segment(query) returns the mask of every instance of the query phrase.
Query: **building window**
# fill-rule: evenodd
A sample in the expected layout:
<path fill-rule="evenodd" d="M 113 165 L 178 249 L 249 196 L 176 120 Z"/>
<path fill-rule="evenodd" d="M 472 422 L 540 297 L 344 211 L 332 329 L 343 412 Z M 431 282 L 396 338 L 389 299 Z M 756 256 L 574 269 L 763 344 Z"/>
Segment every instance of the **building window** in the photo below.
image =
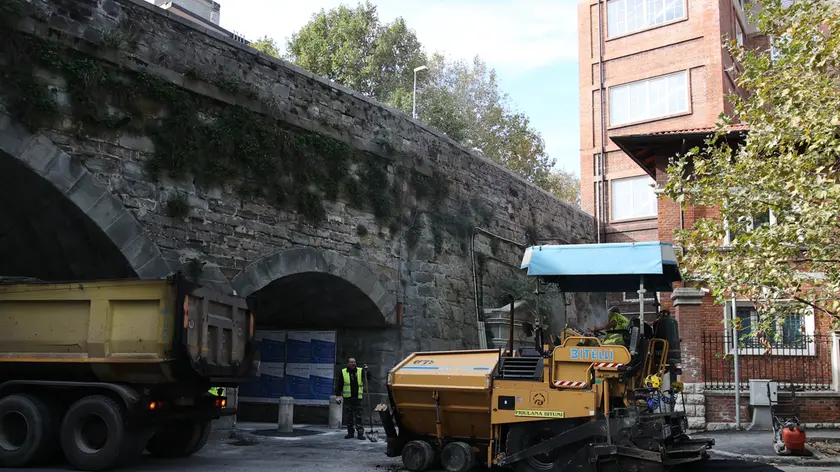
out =
<path fill-rule="evenodd" d="M 739 348 L 739 354 L 748 355 L 816 355 L 814 339 L 815 328 L 813 312 L 784 314 L 776 317 L 766 318 L 758 313 L 753 304 L 747 301 L 736 301 L 734 322 L 737 328 Z M 732 302 L 728 302 L 725 308 L 725 316 L 726 320 L 732 320 Z M 726 333 L 729 340 L 728 350 L 732 351 L 733 346 L 730 328 Z"/>
<path fill-rule="evenodd" d="M 609 0 L 607 13 L 608 25 L 608 37 L 615 37 L 674 21 L 685 17 L 685 0 Z"/>
<path fill-rule="evenodd" d="M 727 222 L 725 222 L 726 230 L 724 245 L 728 246 L 737 241 L 738 236 L 747 232 L 766 225 L 776 225 L 776 215 L 772 210 L 768 209 L 767 211 L 748 218 L 741 218 L 740 224 L 733 224 L 731 225 Z"/>
<path fill-rule="evenodd" d="M 736 42 L 738 47 L 743 47 L 744 45 L 744 35 L 743 30 L 737 18 L 735 20 L 735 24 Z"/>
<path fill-rule="evenodd" d="M 614 126 L 660 118 L 689 111 L 688 84 L 688 71 L 679 72 L 612 87 L 609 90 L 609 101 L 610 125 Z"/>
<path fill-rule="evenodd" d="M 613 221 L 657 216 L 657 203 L 656 196 L 653 186 L 653 179 L 647 176 L 641 176 L 611 180 L 611 216 Z"/>

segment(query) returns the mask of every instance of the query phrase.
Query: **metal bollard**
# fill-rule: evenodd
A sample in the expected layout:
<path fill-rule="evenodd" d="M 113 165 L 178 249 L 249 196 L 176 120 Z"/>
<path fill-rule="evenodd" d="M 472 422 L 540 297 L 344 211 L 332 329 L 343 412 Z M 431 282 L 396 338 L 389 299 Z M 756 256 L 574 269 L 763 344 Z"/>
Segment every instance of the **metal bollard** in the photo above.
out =
<path fill-rule="evenodd" d="M 328 423 L 330 429 L 341 429 L 342 425 L 342 406 L 339 402 L 341 399 L 341 397 L 335 396 L 331 396 L 329 400 L 329 406 Z"/>
<path fill-rule="evenodd" d="M 289 433 L 293 432 L 293 417 L 294 399 L 291 397 L 280 397 L 278 401 L 278 432 L 283 433 Z"/>

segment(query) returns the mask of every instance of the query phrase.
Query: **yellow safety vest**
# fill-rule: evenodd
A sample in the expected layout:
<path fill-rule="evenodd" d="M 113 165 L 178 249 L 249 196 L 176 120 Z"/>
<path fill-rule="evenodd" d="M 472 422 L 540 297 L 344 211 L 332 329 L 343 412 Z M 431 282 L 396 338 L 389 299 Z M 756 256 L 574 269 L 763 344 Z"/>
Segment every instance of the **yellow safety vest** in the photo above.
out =
<path fill-rule="evenodd" d="M 351 383 L 350 374 L 347 368 L 342 369 L 343 381 L 343 398 L 351 398 Z M 361 399 L 363 398 L 363 385 L 362 380 L 361 369 L 357 368 L 356 373 L 358 384 L 358 398 Z"/>
<path fill-rule="evenodd" d="M 208 391 L 211 395 L 218 396 L 224 396 L 224 391 L 226 390 L 222 387 L 211 387 Z"/>
<path fill-rule="evenodd" d="M 609 317 L 609 321 L 615 321 L 616 325 L 612 330 L 626 330 L 629 325 L 629 320 L 624 316 L 618 313 L 610 313 Z M 624 335 L 621 333 L 610 333 L 605 338 L 603 344 L 606 345 L 623 344 L 624 340 Z"/>

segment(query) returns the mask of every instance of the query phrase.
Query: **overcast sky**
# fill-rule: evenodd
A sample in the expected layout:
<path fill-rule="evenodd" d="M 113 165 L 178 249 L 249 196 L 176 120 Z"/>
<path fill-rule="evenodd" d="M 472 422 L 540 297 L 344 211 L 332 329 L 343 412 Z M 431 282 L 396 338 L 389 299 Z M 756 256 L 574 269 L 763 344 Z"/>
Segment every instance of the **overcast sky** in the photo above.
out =
<path fill-rule="evenodd" d="M 533 125 L 544 136 L 548 153 L 558 161 L 558 166 L 579 174 L 579 122 L 577 44 L 577 0 L 378 0 L 370 2 L 377 5 L 381 22 L 388 22 L 399 16 L 403 17 L 429 52 L 444 52 L 453 57 L 469 59 L 477 54 L 498 71 L 501 88 L 509 94 L 514 105 L 529 116 Z M 354 6 L 358 2 L 350 0 L 217 0 L 221 5 L 221 25 L 252 40 L 267 35 L 283 44 L 290 35 L 299 29 L 321 8 L 329 9 L 343 3 Z"/>

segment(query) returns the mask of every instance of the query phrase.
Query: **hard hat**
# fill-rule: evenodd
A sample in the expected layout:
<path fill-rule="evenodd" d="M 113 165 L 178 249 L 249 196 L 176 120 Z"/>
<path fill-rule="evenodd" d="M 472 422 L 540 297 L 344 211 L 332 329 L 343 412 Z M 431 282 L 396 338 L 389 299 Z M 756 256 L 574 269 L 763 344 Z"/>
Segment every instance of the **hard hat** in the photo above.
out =
<path fill-rule="evenodd" d="M 608 313 L 616 313 L 620 314 L 620 309 L 616 306 L 611 306 L 613 307 L 609 308 Z"/>

